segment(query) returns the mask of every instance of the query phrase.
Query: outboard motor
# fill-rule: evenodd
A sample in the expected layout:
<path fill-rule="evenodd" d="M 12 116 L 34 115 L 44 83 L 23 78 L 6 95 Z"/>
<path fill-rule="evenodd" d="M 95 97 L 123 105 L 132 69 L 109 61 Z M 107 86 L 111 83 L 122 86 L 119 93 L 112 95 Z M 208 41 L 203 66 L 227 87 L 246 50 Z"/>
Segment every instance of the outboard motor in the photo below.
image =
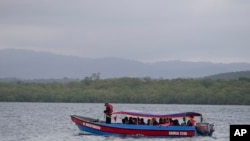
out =
<path fill-rule="evenodd" d="M 205 123 L 199 122 L 201 123 L 196 123 L 196 127 L 198 134 L 199 134 L 203 136 L 212 136 L 212 134 L 214 131 L 214 125 L 213 124 Z"/>

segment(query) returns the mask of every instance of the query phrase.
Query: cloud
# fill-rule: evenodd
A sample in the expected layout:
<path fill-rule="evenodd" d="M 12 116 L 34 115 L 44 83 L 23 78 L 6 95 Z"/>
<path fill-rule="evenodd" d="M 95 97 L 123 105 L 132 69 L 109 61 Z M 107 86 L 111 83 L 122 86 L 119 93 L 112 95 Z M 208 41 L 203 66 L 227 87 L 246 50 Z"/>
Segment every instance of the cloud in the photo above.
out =
<path fill-rule="evenodd" d="M 166 60 L 182 60 L 219 61 L 230 62 L 235 60 L 240 61 L 250 62 L 249 53 L 250 21 L 249 17 L 250 11 L 250 2 L 246 1 L 238 1 L 218 0 L 202 1 L 198 0 L 184 1 L 179 0 L 173 1 L 163 0 L 155 1 L 151 0 L 121 1 L 112 0 L 104 1 L 95 1 L 97 0 L 84 1 L 78 0 L 69 2 L 69 1 L 56 0 L 50 1 L 46 0 L 42 1 L 25 0 L 21 2 L 17 0 L 0 2 L 0 16 L 1 20 L 0 29 L 0 48 L 19 48 L 47 51 L 62 54 L 96 58 L 99 57 L 120 57 L 143 61 Z"/>

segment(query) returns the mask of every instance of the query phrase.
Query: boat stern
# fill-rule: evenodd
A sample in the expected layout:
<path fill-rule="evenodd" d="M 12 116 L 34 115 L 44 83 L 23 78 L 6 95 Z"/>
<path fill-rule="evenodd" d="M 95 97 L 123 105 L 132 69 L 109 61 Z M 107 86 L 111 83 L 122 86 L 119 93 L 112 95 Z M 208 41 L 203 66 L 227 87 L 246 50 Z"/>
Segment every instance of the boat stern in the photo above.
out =
<path fill-rule="evenodd" d="M 202 136 L 212 136 L 212 135 L 215 130 L 214 129 L 214 125 L 209 123 L 197 123 L 196 126 L 197 133 Z"/>

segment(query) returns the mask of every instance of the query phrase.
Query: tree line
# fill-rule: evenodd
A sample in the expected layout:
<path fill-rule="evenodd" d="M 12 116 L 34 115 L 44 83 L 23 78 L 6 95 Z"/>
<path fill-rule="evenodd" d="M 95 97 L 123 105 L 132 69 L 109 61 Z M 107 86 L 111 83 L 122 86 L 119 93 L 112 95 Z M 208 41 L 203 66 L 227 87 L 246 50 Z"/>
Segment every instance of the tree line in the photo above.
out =
<path fill-rule="evenodd" d="M 202 79 L 152 79 L 148 77 L 142 78 L 133 78 L 127 77 L 112 79 L 101 79 L 97 76 L 87 77 L 80 81 L 74 81 L 66 83 L 60 83 L 56 82 L 50 83 L 38 83 L 32 82 L 26 83 L 22 82 L 10 83 L 0 83 L 0 101 L 3 102 L 72 102 L 95 103 L 102 103 L 106 102 L 119 103 L 143 103 L 174 104 L 214 104 L 246 105 L 250 105 L 250 78 L 241 78 L 233 80 L 224 80 Z"/>

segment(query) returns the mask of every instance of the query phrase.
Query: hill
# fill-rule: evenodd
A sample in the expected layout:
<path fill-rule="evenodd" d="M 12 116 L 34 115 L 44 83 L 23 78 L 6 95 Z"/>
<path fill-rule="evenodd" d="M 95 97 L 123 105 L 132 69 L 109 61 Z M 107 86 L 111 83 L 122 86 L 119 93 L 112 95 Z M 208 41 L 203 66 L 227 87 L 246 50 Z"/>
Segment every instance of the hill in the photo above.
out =
<path fill-rule="evenodd" d="M 50 53 L 44 52 L 38 52 L 27 50 L 6 49 L 4 50 L 0 50 L 0 78 L 32 79 L 60 79 L 65 78 L 78 79 L 82 79 L 94 73 L 100 73 L 100 77 L 103 79 L 108 78 L 133 77 L 145 77 L 170 79 L 179 78 L 198 78 L 220 73 L 242 71 L 250 70 L 250 63 L 238 63 L 224 64 L 220 63 L 200 62 L 169 61 L 162 62 L 146 63 L 141 62 L 127 59 L 115 58 L 84 58 L 69 56 L 58 55 Z"/>
<path fill-rule="evenodd" d="M 237 72 L 233 72 L 223 73 L 212 75 L 204 78 L 216 79 L 229 80 L 244 78 L 249 78 L 250 80 L 250 71 L 241 71 Z"/>

